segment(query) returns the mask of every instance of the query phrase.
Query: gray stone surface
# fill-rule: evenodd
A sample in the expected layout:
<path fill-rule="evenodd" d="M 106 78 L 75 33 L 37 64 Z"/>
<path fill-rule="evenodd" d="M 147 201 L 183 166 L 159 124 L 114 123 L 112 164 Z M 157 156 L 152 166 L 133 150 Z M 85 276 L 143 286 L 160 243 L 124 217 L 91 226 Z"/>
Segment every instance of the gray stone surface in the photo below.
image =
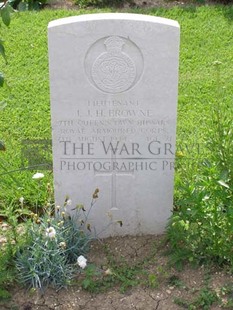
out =
<path fill-rule="evenodd" d="M 91 211 L 88 222 L 94 227 L 101 237 L 112 235 L 158 234 L 163 232 L 172 208 L 176 125 L 179 44 L 179 26 L 176 21 L 144 15 L 110 13 L 77 16 L 53 21 L 49 24 L 49 53 L 54 170 L 55 196 L 57 204 L 62 205 L 67 194 L 72 201 L 71 209 L 77 204 L 83 203 L 88 213 L 91 203 L 92 195 L 96 188 L 100 190 L 99 197 Z M 117 221 L 122 221 L 122 228 Z M 117 222 L 109 226 L 109 222 Z"/>

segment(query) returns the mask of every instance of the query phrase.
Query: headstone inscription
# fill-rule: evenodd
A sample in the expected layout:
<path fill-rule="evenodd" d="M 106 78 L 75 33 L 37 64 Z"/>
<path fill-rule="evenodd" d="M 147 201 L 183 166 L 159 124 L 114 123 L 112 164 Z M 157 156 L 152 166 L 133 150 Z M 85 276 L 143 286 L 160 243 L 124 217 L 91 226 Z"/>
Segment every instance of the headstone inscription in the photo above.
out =
<path fill-rule="evenodd" d="M 53 21 L 49 23 L 49 54 L 50 76 L 51 108 L 53 144 L 53 165 L 56 203 L 61 206 L 68 195 L 74 205 L 82 202 L 88 211 L 93 192 L 97 187 L 100 191 L 99 197 L 90 214 L 89 222 L 102 237 L 113 235 L 159 234 L 163 232 L 172 210 L 176 125 L 179 45 L 179 24 L 175 21 L 151 16 L 132 14 L 107 13 L 77 16 Z M 122 221 L 123 225 L 113 224 L 106 228 L 110 217 L 113 222 Z"/>

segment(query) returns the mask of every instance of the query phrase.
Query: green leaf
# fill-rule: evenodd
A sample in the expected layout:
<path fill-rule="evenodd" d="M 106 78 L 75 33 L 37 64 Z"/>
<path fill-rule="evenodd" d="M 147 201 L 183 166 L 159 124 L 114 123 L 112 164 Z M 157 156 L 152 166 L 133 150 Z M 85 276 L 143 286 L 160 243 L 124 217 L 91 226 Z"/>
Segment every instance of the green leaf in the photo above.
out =
<path fill-rule="evenodd" d="M 87 289 L 92 283 L 93 282 L 89 279 L 85 279 L 82 281 L 82 285 L 84 289 Z"/>
<path fill-rule="evenodd" d="M 1 10 L 1 15 L 3 23 L 7 26 L 11 25 L 10 24 L 10 10 L 11 10 L 9 5 L 8 4 L 2 9 Z"/>
<path fill-rule="evenodd" d="M 2 73 L 0 71 L 0 86 L 1 88 L 4 84 L 4 77 Z"/>
<path fill-rule="evenodd" d="M 3 43 L 2 39 L 1 41 L 0 39 L 0 53 L 5 60 L 6 60 L 5 49 Z"/>
<path fill-rule="evenodd" d="M 16 0 L 9 1 L 9 0 L 6 2 L 10 5 L 8 5 L 8 9 L 10 13 L 14 13 L 15 11 L 13 7 L 13 4 Z"/>
<path fill-rule="evenodd" d="M 0 111 L 4 109 L 7 105 L 7 103 L 5 102 L 0 102 Z"/>
<path fill-rule="evenodd" d="M 13 213 L 17 214 L 17 216 L 27 215 L 27 216 L 31 215 L 31 211 L 30 211 L 26 209 L 17 209 L 13 211 L 15 212 Z"/>
<path fill-rule="evenodd" d="M 117 222 L 120 226 L 121 228 L 123 226 L 123 222 L 120 220 L 117 221 Z"/>
<path fill-rule="evenodd" d="M 225 182 L 228 178 L 228 174 L 229 176 L 228 170 L 225 170 L 221 171 L 220 177 L 222 181 L 223 179 Z"/>
<path fill-rule="evenodd" d="M 34 2 L 30 5 L 30 9 L 32 10 L 36 10 L 36 11 L 40 10 L 40 4 L 37 0 L 36 2 Z"/>
<path fill-rule="evenodd" d="M 224 182 L 223 180 L 219 180 L 218 182 L 221 186 L 225 186 L 224 187 L 229 189 L 229 185 Z"/>
<path fill-rule="evenodd" d="M 0 151 L 5 151 L 6 149 L 4 144 L 3 141 L 0 141 Z"/>
<path fill-rule="evenodd" d="M 17 7 L 18 10 L 21 11 L 26 11 L 28 8 L 28 4 L 25 2 L 20 2 L 18 6 Z"/>

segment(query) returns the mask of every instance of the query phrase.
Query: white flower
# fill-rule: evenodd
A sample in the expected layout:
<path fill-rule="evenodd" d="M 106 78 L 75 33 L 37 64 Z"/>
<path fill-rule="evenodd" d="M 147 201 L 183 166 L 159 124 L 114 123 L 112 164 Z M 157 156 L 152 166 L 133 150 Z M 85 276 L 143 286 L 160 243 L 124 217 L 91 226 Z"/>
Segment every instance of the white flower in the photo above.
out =
<path fill-rule="evenodd" d="M 2 231 L 5 231 L 9 229 L 9 225 L 6 223 L 2 223 L 1 225 Z"/>
<path fill-rule="evenodd" d="M 20 196 L 19 201 L 21 204 L 22 205 L 23 205 L 24 199 L 24 197 L 21 197 Z"/>
<path fill-rule="evenodd" d="M 82 255 L 78 257 L 77 262 L 79 266 L 83 269 L 86 267 L 87 263 L 87 259 L 83 256 Z"/>
<path fill-rule="evenodd" d="M 44 175 L 43 173 L 38 173 L 34 174 L 32 178 L 35 179 L 41 179 L 45 176 Z"/>
<path fill-rule="evenodd" d="M 56 234 L 56 230 L 52 227 L 50 227 L 46 229 L 46 236 L 50 238 L 51 239 L 55 238 Z"/>
<path fill-rule="evenodd" d="M 68 199 L 66 203 L 67 206 L 71 206 L 72 204 L 72 200 L 70 199 Z"/>

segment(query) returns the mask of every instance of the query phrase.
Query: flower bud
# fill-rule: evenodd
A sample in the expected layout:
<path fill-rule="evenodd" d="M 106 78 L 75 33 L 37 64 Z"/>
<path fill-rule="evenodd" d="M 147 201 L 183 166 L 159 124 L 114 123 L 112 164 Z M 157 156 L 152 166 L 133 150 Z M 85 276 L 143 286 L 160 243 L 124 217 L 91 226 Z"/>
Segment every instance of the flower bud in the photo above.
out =
<path fill-rule="evenodd" d="M 105 270 L 104 274 L 107 275 L 113 275 L 113 273 L 109 267 L 107 270 Z"/>
<path fill-rule="evenodd" d="M 66 243 L 64 242 L 60 242 L 59 245 L 62 249 L 65 249 L 66 247 Z"/>
<path fill-rule="evenodd" d="M 98 197 L 99 189 L 97 188 L 94 192 L 92 197 L 94 198 L 92 199 L 97 199 Z"/>

